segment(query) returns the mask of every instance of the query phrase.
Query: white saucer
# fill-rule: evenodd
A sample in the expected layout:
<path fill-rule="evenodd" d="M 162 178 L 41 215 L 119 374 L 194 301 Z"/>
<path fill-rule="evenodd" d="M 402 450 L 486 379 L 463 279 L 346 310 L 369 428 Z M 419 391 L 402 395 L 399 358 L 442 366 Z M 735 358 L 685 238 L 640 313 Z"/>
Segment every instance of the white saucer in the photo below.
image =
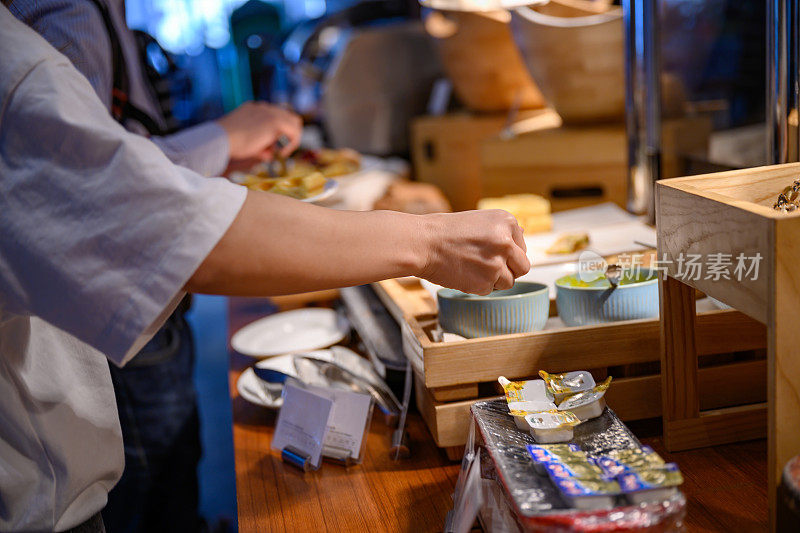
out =
<path fill-rule="evenodd" d="M 304 352 L 327 347 L 339 342 L 348 334 L 350 327 L 346 320 L 331 309 L 323 308 L 305 308 L 275 314 L 258 320 L 244 327 L 235 333 L 231 340 L 232 348 L 242 354 L 254 357 L 266 357 L 282 354 Z"/>
<path fill-rule="evenodd" d="M 237 381 L 236 386 L 240 396 L 250 403 L 273 409 L 279 409 L 283 402 L 281 385 L 274 386 L 278 395 L 272 401 L 262 389 L 262 384 L 251 368 L 247 368 L 240 376 Z M 255 364 L 260 368 L 277 370 L 291 376 L 296 376 L 292 354 L 287 354 L 259 361 Z M 333 360 L 332 351 L 327 350 L 312 351 L 308 354 L 320 360 Z"/>

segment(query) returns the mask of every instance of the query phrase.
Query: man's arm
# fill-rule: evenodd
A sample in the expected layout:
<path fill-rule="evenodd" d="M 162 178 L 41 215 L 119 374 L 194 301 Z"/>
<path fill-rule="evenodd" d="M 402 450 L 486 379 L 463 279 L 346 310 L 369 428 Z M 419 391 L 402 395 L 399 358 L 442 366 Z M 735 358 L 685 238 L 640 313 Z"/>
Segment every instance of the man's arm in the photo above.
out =
<path fill-rule="evenodd" d="M 274 194 L 250 191 L 243 207 L 227 232 L 186 284 L 188 291 L 234 295 L 265 296 L 356 285 L 387 278 L 414 275 L 424 277 L 442 285 L 484 295 L 494 288 L 510 288 L 515 278 L 526 273 L 530 266 L 524 250 L 522 231 L 513 217 L 504 211 L 489 211 L 419 216 L 389 211 L 357 212 L 339 211 L 315 206 Z"/>

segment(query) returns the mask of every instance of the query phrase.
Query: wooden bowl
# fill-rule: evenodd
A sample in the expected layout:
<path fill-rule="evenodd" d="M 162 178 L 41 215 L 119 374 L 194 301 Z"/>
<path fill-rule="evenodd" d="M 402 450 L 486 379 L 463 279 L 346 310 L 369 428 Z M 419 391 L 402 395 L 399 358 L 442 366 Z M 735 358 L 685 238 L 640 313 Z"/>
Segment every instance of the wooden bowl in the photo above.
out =
<path fill-rule="evenodd" d="M 624 44 L 622 10 L 618 8 L 602 13 L 586 16 L 560 17 L 544 14 L 527 7 L 514 9 L 510 27 L 530 72 L 547 100 L 552 104 L 565 123 L 574 123 L 622 120 L 625 112 L 624 67 Z"/>
<path fill-rule="evenodd" d="M 502 112 L 517 105 L 522 109 L 543 108 L 546 104 L 544 98 L 531 77 L 514 42 L 508 24 L 512 16 L 506 11 L 475 12 L 457 11 L 431 11 L 425 20 L 425 29 L 435 39 L 444 70 L 452 82 L 457 96 L 470 109 L 481 112 Z"/>

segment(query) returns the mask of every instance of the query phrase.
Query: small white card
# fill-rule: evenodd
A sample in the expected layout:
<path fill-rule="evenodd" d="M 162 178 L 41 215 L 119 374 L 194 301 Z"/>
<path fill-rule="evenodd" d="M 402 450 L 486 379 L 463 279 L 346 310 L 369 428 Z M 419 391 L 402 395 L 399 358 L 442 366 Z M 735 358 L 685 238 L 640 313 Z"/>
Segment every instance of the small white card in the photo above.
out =
<path fill-rule="evenodd" d="M 288 382 L 284 385 L 283 405 L 280 411 L 271 447 L 279 452 L 288 446 L 295 448 L 308 456 L 314 468 L 319 468 L 323 445 L 333 404 L 332 399 L 311 391 L 296 386 Z"/>
<path fill-rule="evenodd" d="M 324 446 L 347 451 L 353 459 L 360 459 L 362 444 L 371 410 L 372 399 L 369 395 L 345 390 L 309 386 L 308 389 L 319 395 L 331 400 L 333 405 L 327 425 L 327 432 L 324 439 Z"/>

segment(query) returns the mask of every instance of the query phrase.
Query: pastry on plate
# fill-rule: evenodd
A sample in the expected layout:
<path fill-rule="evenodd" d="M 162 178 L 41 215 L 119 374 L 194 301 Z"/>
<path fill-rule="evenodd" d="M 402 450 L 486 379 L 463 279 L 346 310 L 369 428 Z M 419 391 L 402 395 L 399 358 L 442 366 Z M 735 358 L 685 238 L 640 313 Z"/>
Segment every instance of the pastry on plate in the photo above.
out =
<path fill-rule="evenodd" d="M 590 244 L 589 235 L 585 232 L 568 232 L 560 235 L 546 251 L 549 254 L 572 254 L 585 248 Z"/>

